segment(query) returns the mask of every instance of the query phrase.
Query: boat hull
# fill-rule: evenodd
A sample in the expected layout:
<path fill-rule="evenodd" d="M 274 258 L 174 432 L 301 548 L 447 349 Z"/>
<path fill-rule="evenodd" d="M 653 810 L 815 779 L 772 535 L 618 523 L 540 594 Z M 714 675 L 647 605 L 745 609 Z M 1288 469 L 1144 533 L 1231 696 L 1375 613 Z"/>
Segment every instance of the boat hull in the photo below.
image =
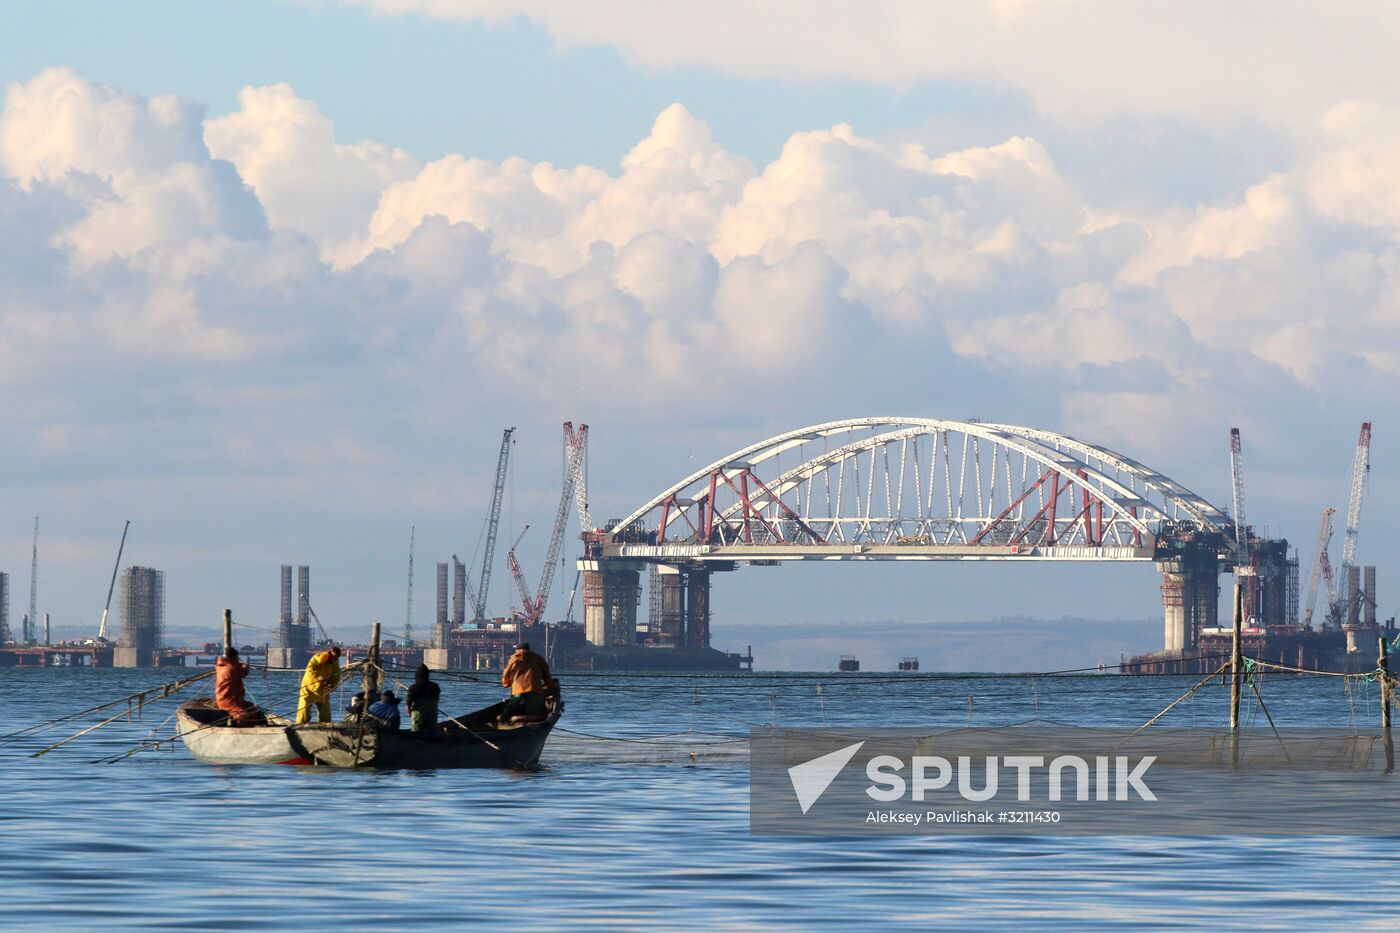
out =
<path fill-rule="evenodd" d="M 214 764 L 289 764 L 347 768 L 366 767 L 399 769 L 476 768 L 529 768 L 537 765 L 548 737 L 560 714 L 558 710 L 542 721 L 502 727 L 493 724 L 495 707 L 446 723 L 440 731 L 425 733 L 379 729 L 357 722 L 294 724 L 276 717 L 268 725 L 236 728 L 218 724 L 222 720 L 206 698 L 181 706 L 177 713 L 177 731 L 195 759 Z"/>
<path fill-rule="evenodd" d="M 305 765 L 315 763 L 293 748 L 286 724 L 239 728 L 209 727 L 191 716 L 182 706 L 177 712 L 177 732 L 194 758 L 211 764 L 282 764 Z"/>

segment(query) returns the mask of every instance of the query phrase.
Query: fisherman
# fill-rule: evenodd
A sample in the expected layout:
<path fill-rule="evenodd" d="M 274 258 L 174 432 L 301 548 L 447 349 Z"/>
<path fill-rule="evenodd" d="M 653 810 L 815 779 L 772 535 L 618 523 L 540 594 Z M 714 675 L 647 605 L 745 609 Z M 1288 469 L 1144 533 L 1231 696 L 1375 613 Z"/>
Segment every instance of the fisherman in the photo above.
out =
<path fill-rule="evenodd" d="M 229 645 L 215 663 L 215 700 L 218 708 L 228 713 L 233 726 L 263 725 L 265 719 L 255 704 L 245 697 L 244 679 L 249 672 L 249 665 L 239 660 L 239 653 L 235 647 Z"/>
<path fill-rule="evenodd" d="M 320 722 L 332 722 L 330 695 L 339 683 L 341 676 L 340 662 L 341 650 L 337 645 L 314 655 L 308 663 L 300 687 L 300 694 L 296 720 L 297 724 L 310 723 L 313 706 Z"/>
<path fill-rule="evenodd" d="M 380 699 L 369 707 L 368 714 L 374 725 L 393 730 L 400 730 L 401 720 L 398 705 L 398 700 L 392 691 L 385 690 L 381 695 Z"/>
<path fill-rule="evenodd" d="M 348 705 L 346 718 L 350 720 L 360 720 L 365 709 L 365 690 L 359 690 L 352 696 Z M 380 700 L 381 693 L 377 690 L 371 690 L 369 694 L 369 704 L 372 705 Z"/>
<path fill-rule="evenodd" d="M 430 679 L 430 673 L 426 664 L 420 664 L 416 669 L 414 683 L 409 686 L 406 697 L 406 708 L 410 715 L 411 730 L 417 732 L 432 732 L 436 727 L 440 694 L 440 686 Z"/>
<path fill-rule="evenodd" d="M 528 643 L 520 642 L 502 674 L 502 686 L 511 689 L 511 699 L 506 701 L 498 717 L 501 722 L 517 715 L 534 716 L 547 714 L 546 695 L 557 691 L 558 683 L 552 676 L 547 663 L 543 657 L 531 650 Z"/>

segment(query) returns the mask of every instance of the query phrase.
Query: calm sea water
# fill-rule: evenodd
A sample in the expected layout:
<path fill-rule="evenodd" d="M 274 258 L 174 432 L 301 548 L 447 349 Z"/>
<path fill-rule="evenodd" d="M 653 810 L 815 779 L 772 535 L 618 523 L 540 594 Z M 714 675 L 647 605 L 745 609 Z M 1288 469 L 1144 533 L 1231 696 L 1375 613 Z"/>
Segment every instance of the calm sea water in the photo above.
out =
<path fill-rule="evenodd" d="M 1017 929 L 1192 926 L 1308 929 L 1395 928 L 1400 895 L 1400 836 L 1356 838 L 955 838 L 808 839 L 749 835 L 746 761 L 737 745 L 703 744 L 693 758 L 677 741 L 720 743 L 754 725 L 993 725 L 1041 719 L 1074 724 L 1139 725 L 1184 690 L 1192 678 L 1100 676 L 1023 680 L 816 674 L 748 676 L 566 676 L 567 714 L 561 726 L 585 735 L 555 732 L 540 772 L 350 772 L 284 767 L 217 767 L 196 763 L 180 745 L 95 765 L 152 733 L 169 736 L 172 700 L 33 761 L 27 754 L 76 730 L 81 723 L 0 748 L 0 926 L 28 929 L 291 929 L 417 930 L 483 924 L 509 930 L 1013 927 Z M 0 669 L 0 705 L 13 729 L 174 679 L 173 671 Z M 1338 680 L 1279 680 L 1264 687 L 1275 720 L 1292 725 L 1374 724 L 1376 695 L 1348 694 Z M 1172 716 L 1173 724 L 1220 725 L 1225 692 L 1213 684 Z M 256 699 L 285 712 L 295 704 L 295 676 L 275 673 L 249 678 Z M 444 705 L 454 711 L 479 707 L 500 697 L 490 684 L 444 681 Z"/>

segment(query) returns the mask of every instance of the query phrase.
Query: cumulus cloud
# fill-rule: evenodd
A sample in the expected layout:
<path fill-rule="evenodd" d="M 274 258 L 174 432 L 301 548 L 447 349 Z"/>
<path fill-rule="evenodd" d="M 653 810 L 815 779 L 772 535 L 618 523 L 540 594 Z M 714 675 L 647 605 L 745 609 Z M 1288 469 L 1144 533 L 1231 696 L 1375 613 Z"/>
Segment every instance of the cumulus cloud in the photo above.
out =
<path fill-rule="evenodd" d="M 1015 136 L 997 145 L 945 152 L 864 138 L 847 125 L 798 133 L 761 170 L 728 151 L 680 103 L 666 108 L 615 169 L 450 155 L 425 164 L 384 143 L 337 143 L 331 120 L 285 85 L 243 89 L 236 112 L 207 119 L 198 105 L 167 96 L 145 99 L 58 68 L 9 88 L 0 122 L 0 159 L 17 203 L 61 196 L 65 207 L 43 235 L 81 284 L 99 264 L 120 261 L 135 272 L 99 302 L 112 338 L 123 346 L 156 333 L 154 344 L 207 359 L 246 359 L 271 346 L 347 342 L 342 325 L 365 347 L 404 347 L 414 326 L 460 345 L 502 374 L 547 360 L 565 383 L 578 378 L 585 359 L 606 362 L 590 375 L 627 369 L 693 389 L 707 376 L 777 378 L 801 370 L 800 359 L 926 339 L 989 368 L 1047 375 L 1150 360 L 1172 379 L 1197 382 L 1204 349 L 1239 353 L 1237 368 L 1277 367 L 1304 385 L 1357 361 L 1388 372 L 1395 356 L 1376 345 L 1358 349 L 1355 335 L 1395 327 L 1393 236 L 1400 223 L 1386 186 L 1400 152 L 1400 115 L 1378 104 L 1339 103 L 1321 121 L 1326 143 L 1290 171 L 1274 173 L 1220 204 L 1179 205 L 1149 216 L 1087 203 L 1058 172 L 1052 153 L 1034 138 Z M 250 306 L 236 314 L 210 285 L 235 271 Z M 1323 320 L 1327 294 L 1341 291 L 1352 303 Z"/>
<path fill-rule="evenodd" d="M 150 479 L 152 450 L 161 450 L 160 471 L 222 478 L 231 503 L 245 495 L 228 472 L 259 489 L 360 504 L 418 483 L 447 436 L 508 420 L 577 414 L 629 425 L 692 425 L 706 437 L 892 408 L 946 416 L 953 397 L 998 410 L 1006 420 L 1043 420 L 1147 456 L 1197 451 L 1221 411 L 1283 437 L 1282 417 L 1321 417 L 1329 395 L 1393 406 L 1384 390 L 1400 368 L 1400 220 L 1390 182 L 1400 158 L 1400 112 L 1376 103 L 1340 104 L 1327 112 L 1315 150 L 1224 199 L 1148 213 L 1088 201 L 1061 174 L 1049 147 L 1019 135 L 995 145 L 941 152 L 863 137 L 847 124 L 794 134 L 772 163 L 756 167 L 730 152 L 682 105 L 669 106 L 617 166 L 566 166 L 456 154 L 424 163 L 384 143 L 339 144 L 330 120 L 286 86 L 245 89 L 233 114 L 207 118 L 195 103 L 96 85 L 71 70 L 51 70 L 9 87 L 0 117 L 0 298 L 0 384 L 26 397 L 3 416 L 33 474 L 90 470 L 73 438 L 101 438 L 109 467 Z"/>
<path fill-rule="evenodd" d="M 352 145 L 336 143 L 332 122 L 311 102 L 298 98 L 290 85 L 243 88 L 238 97 L 240 110 L 204 123 L 203 138 L 212 157 L 233 163 L 242 179 L 255 191 L 272 226 L 303 233 L 329 246 L 363 229 L 384 188 L 417 173 L 419 162 L 402 150 L 366 140 Z"/>
<path fill-rule="evenodd" d="M 0 170 L 24 188 L 45 184 L 62 188 L 85 204 L 86 216 L 66 229 L 61 238 L 72 248 L 74 261 L 88 266 L 113 258 L 138 259 L 160 245 L 171 245 L 173 255 L 209 237 L 258 235 L 263 232 L 263 212 L 230 165 L 212 160 L 201 139 L 203 107 L 168 94 L 145 99 L 116 88 L 93 85 L 73 69 L 49 69 L 30 81 L 7 85 L 4 108 L 0 113 Z"/>
<path fill-rule="evenodd" d="M 562 47 L 610 45 L 631 61 L 647 68 L 704 67 L 736 75 L 794 80 L 856 79 L 902 88 L 930 79 L 1012 89 L 1029 97 L 1047 114 L 1099 117 L 1116 114 L 1172 114 L 1198 121 L 1258 117 L 1294 128 L 1306 127 L 1340 98 L 1369 98 L 1400 107 L 1400 85 L 1388 64 L 1400 31 L 1400 8 L 1379 0 L 1337 5 L 1278 4 L 1262 0 L 1228 3 L 1206 0 L 1093 2 L 1089 0 L 873 0 L 859 4 L 717 0 L 701 5 L 647 3 L 642 0 L 602 0 L 584 5 L 544 0 L 341 0 L 342 4 L 389 15 L 413 15 L 497 23 L 523 16 L 545 28 Z"/>

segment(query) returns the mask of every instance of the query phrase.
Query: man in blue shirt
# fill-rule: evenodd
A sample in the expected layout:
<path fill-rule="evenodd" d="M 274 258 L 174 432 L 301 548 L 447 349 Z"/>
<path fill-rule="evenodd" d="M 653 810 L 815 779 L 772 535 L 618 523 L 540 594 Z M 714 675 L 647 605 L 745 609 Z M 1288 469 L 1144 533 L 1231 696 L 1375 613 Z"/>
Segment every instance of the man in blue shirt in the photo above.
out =
<path fill-rule="evenodd" d="M 373 724 L 397 731 L 400 727 L 400 715 L 398 707 L 398 700 L 392 691 L 385 690 L 377 702 L 370 705 L 368 712 Z"/>

